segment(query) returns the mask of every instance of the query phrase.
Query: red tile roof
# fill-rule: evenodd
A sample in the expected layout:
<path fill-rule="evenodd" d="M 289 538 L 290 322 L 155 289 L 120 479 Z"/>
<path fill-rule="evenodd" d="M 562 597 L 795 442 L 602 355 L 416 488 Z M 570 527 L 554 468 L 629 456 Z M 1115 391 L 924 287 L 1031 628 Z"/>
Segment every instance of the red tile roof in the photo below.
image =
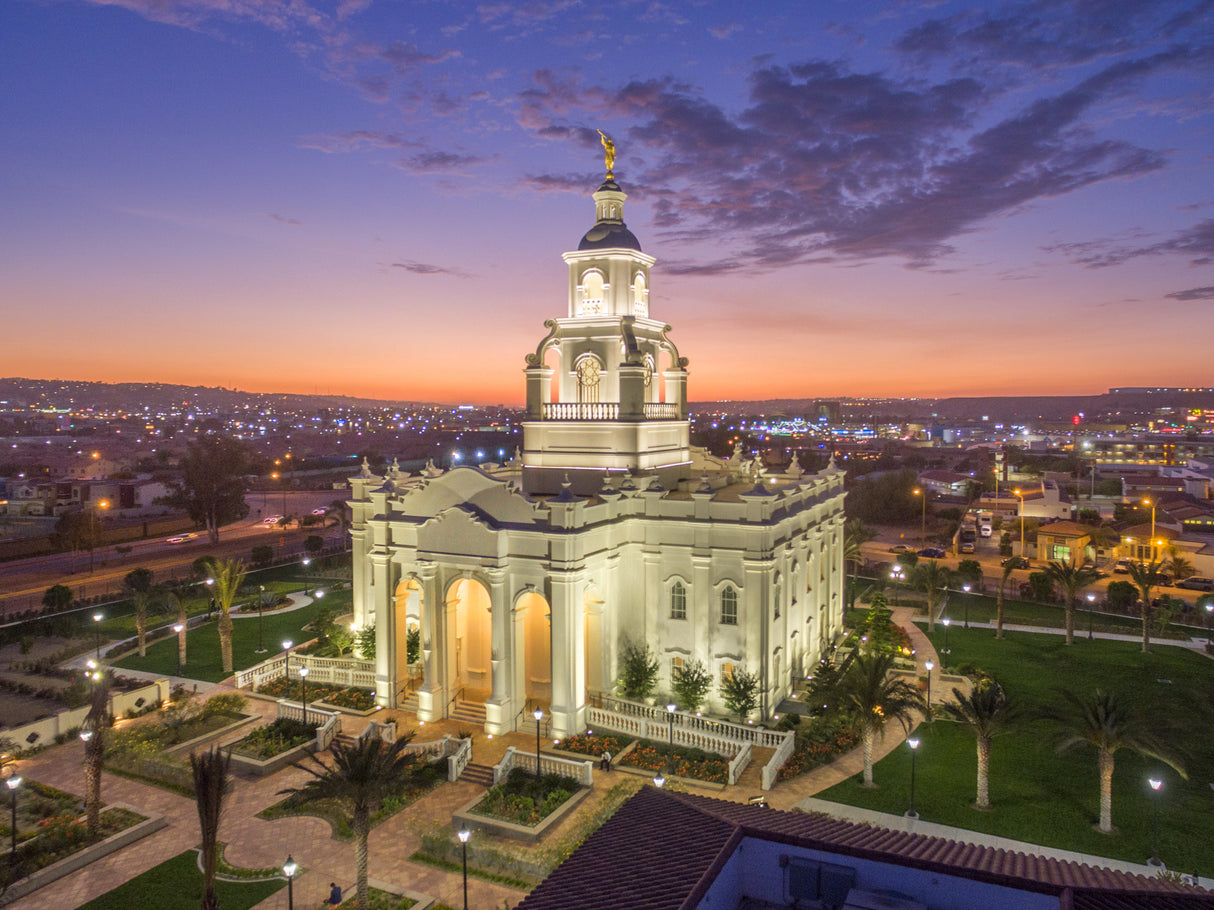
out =
<path fill-rule="evenodd" d="M 626 907 L 641 910 L 692 910 L 699 902 L 744 837 L 753 837 L 800 847 L 950 875 L 1031 892 L 1058 895 L 1061 906 L 1084 910 L 1191 910 L 1214 907 L 1214 895 L 1199 888 L 1083 864 L 838 820 L 825 816 L 775 810 L 644 787 L 520 904 L 517 910 L 605 910 Z"/>

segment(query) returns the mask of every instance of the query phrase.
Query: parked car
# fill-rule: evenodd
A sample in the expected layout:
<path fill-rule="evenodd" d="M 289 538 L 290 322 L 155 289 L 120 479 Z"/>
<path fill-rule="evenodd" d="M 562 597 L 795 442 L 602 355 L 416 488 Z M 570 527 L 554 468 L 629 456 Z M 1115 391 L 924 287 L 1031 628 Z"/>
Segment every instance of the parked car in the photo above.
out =
<path fill-rule="evenodd" d="M 1190 576 L 1178 582 L 1175 586 L 1183 589 L 1209 592 L 1214 590 L 1214 579 L 1203 576 Z"/>
<path fill-rule="evenodd" d="M 903 544 L 899 544 L 890 548 L 890 553 L 899 554 L 912 552 L 912 548 L 910 546 Z"/>
<path fill-rule="evenodd" d="M 1130 565 L 1132 565 L 1134 561 L 1127 558 L 1123 558 L 1117 560 L 1113 568 L 1113 574 L 1128 574 Z"/>
<path fill-rule="evenodd" d="M 1029 568 L 1029 562 L 1027 558 L 1020 556 L 1011 556 L 1001 562 L 1001 566 L 1006 567 L 1010 567 L 1014 569 L 1025 569 Z"/>
<path fill-rule="evenodd" d="M 940 548 L 928 547 L 917 551 L 917 556 L 932 559 L 941 559 L 946 557 L 946 551 Z"/>

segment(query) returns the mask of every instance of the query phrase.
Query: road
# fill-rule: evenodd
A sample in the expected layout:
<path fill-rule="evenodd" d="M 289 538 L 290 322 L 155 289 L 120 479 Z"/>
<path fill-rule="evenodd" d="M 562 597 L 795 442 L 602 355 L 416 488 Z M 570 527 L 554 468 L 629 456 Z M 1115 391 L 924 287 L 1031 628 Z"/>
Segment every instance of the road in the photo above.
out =
<path fill-rule="evenodd" d="M 265 506 L 269 506 L 271 515 L 291 514 L 306 515 L 346 496 L 339 490 L 289 492 L 285 495 L 272 492 L 263 506 L 263 493 L 251 493 L 245 498 L 250 507 L 249 517 L 221 528 L 219 544 L 211 547 L 205 531 L 181 544 L 169 544 L 167 536 L 131 542 L 129 554 L 119 554 L 114 546 L 99 547 L 93 554 L 91 572 L 88 553 L 46 555 L 4 563 L 0 568 L 0 617 L 41 606 L 41 599 L 47 588 L 60 583 L 68 585 L 78 598 L 116 593 L 121 589 L 123 576 L 136 567 L 152 568 L 157 581 L 186 577 L 193 561 L 203 556 L 249 559 L 252 546 L 272 545 L 276 551 L 299 552 L 307 536 L 318 534 L 336 544 L 341 533 L 338 527 L 292 528 L 286 531 L 266 527 L 261 520 Z"/>

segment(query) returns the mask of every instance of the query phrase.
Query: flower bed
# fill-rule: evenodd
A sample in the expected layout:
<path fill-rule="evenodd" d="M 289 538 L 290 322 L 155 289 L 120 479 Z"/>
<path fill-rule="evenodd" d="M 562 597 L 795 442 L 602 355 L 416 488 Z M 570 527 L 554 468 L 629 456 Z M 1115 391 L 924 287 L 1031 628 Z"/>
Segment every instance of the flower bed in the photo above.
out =
<path fill-rule="evenodd" d="M 40 820 L 35 827 L 35 836 L 19 843 L 15 858 L 8 850 L 0 854 L 0 884 L 26 877 L 111 836 L 145 820 L 143 816 L 127 809 L 112 807 L 102 811 L 97 837 L 90 837 L 85 818 L 72 811 L 55 814 Z"/>
<path fill-rule="evenodd" d="M 469 810 L 474 814 L 486 816 L 514 824 L 535 826 L 558 809 L 581 788 L 575 779 L 555 774 L 546 774 L 538 778 L 522 768 L 514 768 L 505 781 L 491 788 L 480 801 Z"/>
<path fill-rule="evenodd" d="M 621 760 L 621 764 L 655 772 L 670 773 L 680 777 L 724 785 L 728 783 L 729 761 L 721 755 L 700 750 L 675 746 L 673 752 L 668 744 L 657 744 L 651 741 L 640 741 L 632 751 Z"/>
<path fill-rule="evenodd" d="M 258 727 L 242 739 L 231 745 L 230 752 L 257 760 L 267 760 L 314 739 L 318 725 L 311 723 L 306 724 L 290 718 L 280 717 L 268 724 Z"/>
<path fill-rule="evenodd" d="M 73 795 L 33 780 L 26 780 L 20 789 L 21 797 L 17 801 L 18 844 L 30 839 L 38 833 L 38 828 L 44 821 L 72 812 L 80 802 L 79 798 Z M 11 839 L 10 812 L 1 812 L 0 817 L 0 840 L 7 845 Z"/>
<path fill-rule="evenodd" d="M 306 687 L 310 702 L 322 701 L 335 707 L 358 711 L 369 711 L 376 708 L 373 691 L 364 688 L 316 682 L 309 682 Z M 264 684 L 258 688 L 257 693 L 301 702 L 304 692 L 304 686 L 299 679 L 288 679 L 281 677 Z"/>
<path fill-rule="evenodd" d="M 618 758 L 627 746 L 633 742 L 633 738 L 625 734 L 609 733 L 587 733 L 571 735 L 561 740 L 557 747 L 561 750 L 590 756 L 597 759 L 601 757 L 604 751 L 610 752 L 613 758 Z"/>
<path fill-rule="evenodd" d="M 809 729 L 798 734 L 793 753 L 779 770 L 777 780 L 783 781 L 805 773 L 856 747 L 860 742 L 860 735 L 842 718 L 818 718 L 809 725 Z"/>

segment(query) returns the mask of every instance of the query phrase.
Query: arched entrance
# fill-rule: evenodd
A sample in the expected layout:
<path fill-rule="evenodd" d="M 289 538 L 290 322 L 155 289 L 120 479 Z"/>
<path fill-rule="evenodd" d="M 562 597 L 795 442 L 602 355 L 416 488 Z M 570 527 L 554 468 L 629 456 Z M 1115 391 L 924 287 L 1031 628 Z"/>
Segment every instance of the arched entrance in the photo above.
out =
<path fill-rule="evenodd" d="M 481 703 L 489 699 L 492 693 L 491 657 L 492 651 L 491 612 L 492 600 L 484 584 L 473 578 L 463 578 L 456 581 L 449 587 L 446 599 L 449 634 L 447 638 L 448 691 L 451 699 Z"/>
<path fill-rule="evenodd" d="M 551 632 L 550 607 L 548 601 L 539 593 L 531 591 L 520 596 L 516 603 L 515 610 L 518 621 L 516 625 L 517 634 L 521 640 L 517 641 L 516 654 L 521 653 L 524 659 L 516 663 L 515 691 L 522 693 L 525 699 L 524 710 L 540 705 L 546 708 L 551 704 L 552 687 Z"/>
<path fill-rule="evenodd" d="M 605 676 L 603 648 L 604 600 L 597 585 L 591 584 L 586 589 L 583 600 L 584 608 L 584 639 L 585 685 L 587 702 L 609 689 Z"/>

